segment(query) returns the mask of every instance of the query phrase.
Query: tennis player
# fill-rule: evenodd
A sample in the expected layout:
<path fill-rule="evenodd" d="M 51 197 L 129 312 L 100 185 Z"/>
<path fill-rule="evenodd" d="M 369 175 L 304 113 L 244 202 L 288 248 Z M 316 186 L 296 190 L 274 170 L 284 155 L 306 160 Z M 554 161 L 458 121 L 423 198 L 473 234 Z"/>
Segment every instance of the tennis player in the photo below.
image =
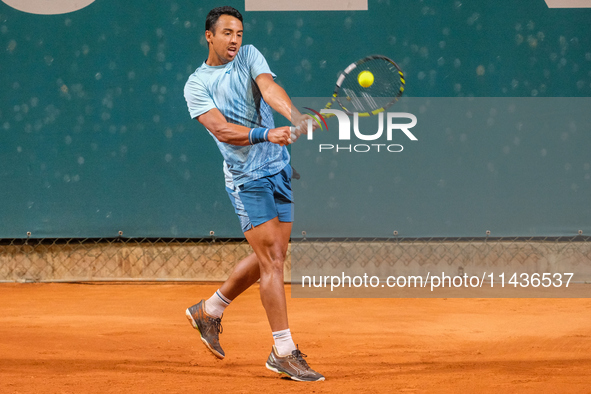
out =
<path fill-rule="evenodd" d="M 188 78 L 184 92 L 191 118 L 198 120 L 212 135 L 224 158 L 223 166 L 226 189 L 239 219 L 245 236 L 254 252 L 236 265 L 230 276 L 210 298 L 188 308 L 185 313 L 193 327 L 199 330 L 203 342 L 214 355 L 221 359 L 226 356 L 218 340 L 222 331 L 221 320 L 224 311 L 236 297 L 260 279 L 260 295 L 272 332 L 274 344 L 266 364 L 266 368 L 299 381 L 322 381 L 324 376 L 312 370 L 304 359 L 304 355 L 294 343 L 288 324 L 283 268 L 293 221 L 293 203 L 291 185 L 292 169 L 289 163 L 290 157 L 286 147 L 297 137 L 291 133 L 289 126 L 275 128 L 272 109 L 284 116 L 293 126 L 307 125 L 308 115 L 303 116 L 294 108 L 286 92 L 273 81 L 275 77 L 262 54 L 252 45 L 242 46 L 243 32 L 243 17 L 237 10 L 231 7 L 219 7 L 210 11 L 206 19 L 205 34 L 209 49 L 208 59 Z"/>

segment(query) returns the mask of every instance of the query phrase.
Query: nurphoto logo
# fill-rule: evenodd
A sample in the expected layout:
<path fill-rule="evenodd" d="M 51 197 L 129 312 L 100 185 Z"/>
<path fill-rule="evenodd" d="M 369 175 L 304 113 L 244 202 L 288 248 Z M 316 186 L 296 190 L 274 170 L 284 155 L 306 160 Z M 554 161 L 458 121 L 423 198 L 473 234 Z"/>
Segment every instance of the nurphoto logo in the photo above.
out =
<path fill-rule="evenodd" d="M 313 111 L 317 116 L 312 115 L 320 125 L 319 117 L 328 130 L 328 127 L 323 119 L 328 117 L 337 116 L 339 127 L 338 137 L 339 141 L 353 141 L 357 140 L 369 142 L 372 141 L 375 143 L 342 144 L 344 143 L 330 144 L 319 144 L 319 152 L 331 151 L 336 152 L 349 152 L 364 153 L 372 151 L 397 153 L 403 151 L 403 146 L 398 143 L 391 143 L 395 137 L 404 135 L 411 141 L 418 141 L 417 137 L 409 130 L 418 124 L 416 116 L 410 113 L 402 112 L 380 112 L 377 117 L 377 131 L 360 130 L 359 123 L 359 113 L 353 112 L 353 137 L 351 131 L 351 120 L 349 115 L 343 111 L 334 109 L 323 109 L 319 112 Z M 307 140 L 313 140 L 313 120 L 308 120 Z M 385 143 L 378 143 L 380 139 Z M 385 128 L 385 142 L 383 137 L 384 133 Z M 404 122 L 406 120 L 411 122 Z"/>

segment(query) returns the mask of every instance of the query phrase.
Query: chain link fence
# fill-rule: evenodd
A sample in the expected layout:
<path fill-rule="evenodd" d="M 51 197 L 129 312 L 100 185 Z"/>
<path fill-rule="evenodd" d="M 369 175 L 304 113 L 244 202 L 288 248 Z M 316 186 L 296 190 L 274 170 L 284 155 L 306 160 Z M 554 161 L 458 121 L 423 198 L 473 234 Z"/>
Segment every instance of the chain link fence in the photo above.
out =
<path fill-rule="evenodd" d="M 49 281 L 115 281 L 119 280 L 132 281 L 157 281 L 161 280 L 178 281 L 220 281 L 226 279 L 236 263 L 253 251 L 245 240 L 207 238 L 203 239 L 154 239 L 150 238 L 136 239 L 119 237 L 96 239 L 20 239 L 0 240 L 0 281 L 44 282 Z"/>
<path fill-rule="evenodd" d="M 472 274 L 486 272 L 495 274 L 509 271 L 530 273 L 553 272 L 575 272 L 579 281 L 591 281 L 591 237 L 579 235 L 570 237 L 503 237 L 455 238 L 407 238 L 369 239 L 303 239 L 292 244 L 292 253 L 294 282 L 300 274 L 313 275 L 339 275 L 342 271 L 354 275 L 368 274 L 384 278 L 390 275 L 424 275 L 428 272 L 446 272 L 452 275 Z"/>
<path fill-rule="evenodd" d="M 292 240 L 285 264 L 285 281 L 290 282 L 294 273 L 325 274 L 339 273 L 344 270 L 352 273 L 361 272 L 382 277 L 402 272 L 421 275 L 428 269 L 439 269 L 461 275 L 465 272 L 518 270 L 522 272 L 568 271 L 577 273 L 577 280 L 591 283 L 591 237 L 579 235 L 570 237 L 401 238 L 313 239 L 302 238 Z M 192 239 L 113 238 L 89 239 L 0 239 L 0 281 L 7 282 L 112 281 L 224 281 L 237 263 L 253 251 L 244 239 L 219 239 L 212 238 Z"/>

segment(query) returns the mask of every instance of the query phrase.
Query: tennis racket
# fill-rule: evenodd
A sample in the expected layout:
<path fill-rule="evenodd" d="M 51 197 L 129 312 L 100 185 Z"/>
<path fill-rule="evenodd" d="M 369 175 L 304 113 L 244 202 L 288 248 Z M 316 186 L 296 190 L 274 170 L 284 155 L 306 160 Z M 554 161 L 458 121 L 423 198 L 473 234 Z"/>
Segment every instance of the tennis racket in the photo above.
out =
<path fill-rule="evenodd" d="M 405 80 L 404 73 L 394 61 L 382 55 L 373 55 L 361 59 L 351 64 L 339 74 L 331 100 L 325 105 L 325 109 L 331 109 L 336 103 L 348 116 L 357 113 L 361 118 L 379 114 L 391 106 L 402 96 L 405 86 Z M 370 72 L 374 82 L 367 87 L 361 86 L 360 75 L 365 72 Z M 310 108 L 305 107 L 316 115 L 316 122 L 322 121 L 326 127 L 325 119 L 335 116 L 334 114 L 322 114 Z M 297 130 L 297 134 L 291 135 L 297 139 L 301 133 L 301 130 Z"/>

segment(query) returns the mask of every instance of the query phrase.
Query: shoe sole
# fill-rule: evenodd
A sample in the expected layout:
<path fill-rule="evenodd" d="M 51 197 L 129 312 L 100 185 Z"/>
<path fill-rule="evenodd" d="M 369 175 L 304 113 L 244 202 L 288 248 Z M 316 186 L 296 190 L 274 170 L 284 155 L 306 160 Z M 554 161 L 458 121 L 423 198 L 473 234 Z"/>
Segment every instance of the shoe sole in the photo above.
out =
<path fill-rule="evenodd" d="M 268 363 L 266 363 L 266 368 L 281 375 L 284 375 L 295 381 L 306 382 L 320 381 L 324 381 L 326 379 L 323 377 L 316 380 L 306 380 L 300 379 L 274 367 Z"/>
<path fill-rule="evenodd" d="M 187 309 L 185 314 L 194 329 L 195 329 L 199 332 L 201 340 L 204 344 L 214 355 L 215 356 L 220 359 L 224 359 L 225 356 L 221 354 L 211 347 L 209 343 L 204 339 L 199 328 L 197 324 L 193 318 L 189 310 L 190 309 Z"/>

